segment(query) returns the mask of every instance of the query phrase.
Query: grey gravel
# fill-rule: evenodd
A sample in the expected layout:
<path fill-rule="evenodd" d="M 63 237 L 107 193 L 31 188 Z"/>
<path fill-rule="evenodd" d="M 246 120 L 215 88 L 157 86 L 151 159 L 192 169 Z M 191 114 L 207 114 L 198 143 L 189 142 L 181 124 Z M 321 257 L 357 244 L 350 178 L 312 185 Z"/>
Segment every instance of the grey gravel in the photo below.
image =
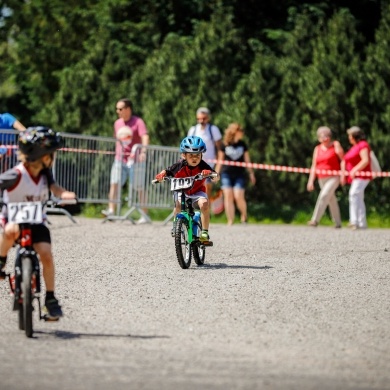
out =
<path fill-rule="evenodd" d="M 31 389 L 87 390 L 120 389 L 390 389 L 390 251 L 390 229 L 351 230 L 287 225 L 211 225 L 210 232 L 215 247 L 207 249 L 206 266 L 181 270 L 176 259 L 169 226 L 156 222 L 151 225 L 133 225 L 129 222 L 110 222 L 103 224 L 101 220 L 77 218 L 77 227 L 65 216 L 50 216 L 57 277 L 57 293 L 66 316 L 57 323 L 46 323 L 34 317 L 34 339 L 29 339 L 18 329 L 16 313 L 11 311 L 11 299 L 7 283 L 0 282 L 0 388 L 8 390 Z M 13 251 L 6 268 L 12 270 Z"/>

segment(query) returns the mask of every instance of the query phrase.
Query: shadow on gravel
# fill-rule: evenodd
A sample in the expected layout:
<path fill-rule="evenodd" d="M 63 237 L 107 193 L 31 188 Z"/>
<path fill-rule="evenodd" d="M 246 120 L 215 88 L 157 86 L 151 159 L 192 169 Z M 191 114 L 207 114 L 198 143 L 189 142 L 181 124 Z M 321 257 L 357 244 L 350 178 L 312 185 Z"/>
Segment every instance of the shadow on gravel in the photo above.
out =
<path fill-rule="evenodd" d="M 66 340 L 77 339 L 86 338 L 84 339 L 91 338 L 118 338 L 141 339 L 152 339 L 171 338 L 168 336 L 150 336 L 140 335 L 122 334 L 88 333 L 81 333 L 65 331 L 60 331 L 55 331 L 34 331 L 34 335 L 39 334 L 48 336 L 52 336 L 56 338 Z"/>
<path fill-rule="evenodd" d="M 197 267 L 197 269 L 223 269 L 227 268 L 238 269 L 256 269 L 265 270 L 273 268 L 274 267 L 268 266 L 255 266 L 235 265 L 230 265 L 223 263 L 215 263 L 213 264 L 205 264 L 202 266 Z"/>

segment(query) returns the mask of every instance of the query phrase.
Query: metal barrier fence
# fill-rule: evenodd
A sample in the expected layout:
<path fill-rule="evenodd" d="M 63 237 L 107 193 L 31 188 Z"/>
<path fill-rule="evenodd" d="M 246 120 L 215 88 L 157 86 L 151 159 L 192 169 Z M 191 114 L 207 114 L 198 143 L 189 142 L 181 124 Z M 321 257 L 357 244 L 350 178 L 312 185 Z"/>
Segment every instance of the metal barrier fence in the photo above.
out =
<path fill-rule="evenodd" d="M 145 146 L 138 144 L 132 148 L 131 154 L 134 158 L 135 163 L 132 167 L 131 178 L 128 185 L 128 204 L 129 210 L 122 216 L 120 215 L 110 216 L 105 220 L 129 220 L 133 223 L 135 222 L 131 216 L 135 211 L 143 216 L 147 221 L 151 222 L 150 218 L 146 212 L 147 208 L 162 209 L 173 209 L 174 204 L 172 195 L 168 185 L 152 185 L 151 183 L 157 173 L 179 160 L 180 156 L 179 148 L 174 147 L 169 147 L 149 145 Z M 165 221 L 169 221 L 173 213 Z"/>
<path fill-rule="evenodd" d="M 107 137 L 87 136 L 75 134 L 63 133 L 61 134 L 65 141 L 65 146 L 58 151 L 53 169 L 53 173 L 59 185 L 77 194 L 80 203 L 107 203 L 110 184 L 110 174 L 115 155 L 116 139 Z M 117 199 L 116 202 L 121 203 Z M 119 194 L 118 199 L 121 199 Z"/>
<path fill-rule="evenodd" d="M 3 172 L 11 168 L 17 164 L 18 135 L 18 131 L 14 130 L 6 130 L 0 129 L 0 172 Z"/>
<path fill-rule="evenodd" d="M 156 174 L 179 159 L 180 155 L 178 148 L 172 147 L 134 145 L 130 155 L 135 162 L 131 168 L 130 179 L 125 187 L 118 186 L 117 200 L 109 200 L 110 180 L 111 170 L 115 157 L 116 142 L 121 142 L 114 138 L 64 133 L 60 133 L 65 141 L 64 147 L 57 151 L 53 172 L 56 182 L 68 190 L 76 193 L 80 203 L 86 203 L 105 204 L 111 202 L 117 204 L 117 214 L 108 217 L 103 221 L 112 220 L 130 220 L 133 224 L 135 222 L 131 216 L 135 211 L 145 217 L 147 221 L 152 222 L 146 212 L 147 208 L 173 209 L 173 201 L 168 186 L 150 184 Z M 18 131 L 12 130 L 0 130 L 0 173 L 17 165 Z M 71 215 L 65 209 L 51 208 L 49 203 L 48 212 L 65 214 L 75 222 Z M 127 202 L 128 210 L 125 214 L 121 216 L 121 207 L 124 201 Z M 124 197 L 128 191 L 127 198 Z"/>

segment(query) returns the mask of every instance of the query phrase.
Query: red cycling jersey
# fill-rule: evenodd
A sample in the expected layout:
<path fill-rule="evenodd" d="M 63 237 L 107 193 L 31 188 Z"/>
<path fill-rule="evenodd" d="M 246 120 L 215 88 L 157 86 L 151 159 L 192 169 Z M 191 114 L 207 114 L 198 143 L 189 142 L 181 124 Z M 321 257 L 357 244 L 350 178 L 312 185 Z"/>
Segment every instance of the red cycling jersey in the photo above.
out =
<path fill-rule="evenodd" d="M 189 166 L 186 160 L 182 159 L 176 163 L 166 169 L 166 175 L 172 177 L 185 177 L 194 176 L 200 173 L 204 170 L 211 170 L 212 172 L 216 172 L 202 159 L 197 166 L 193 167 Z M 191 195 L 201 191 L 206 193 L 206 188 L 204 183 L 206 179 L 203 180 L 195 181 L 194 186 L 190 189 L 185 191 L 186 194 Z"/>

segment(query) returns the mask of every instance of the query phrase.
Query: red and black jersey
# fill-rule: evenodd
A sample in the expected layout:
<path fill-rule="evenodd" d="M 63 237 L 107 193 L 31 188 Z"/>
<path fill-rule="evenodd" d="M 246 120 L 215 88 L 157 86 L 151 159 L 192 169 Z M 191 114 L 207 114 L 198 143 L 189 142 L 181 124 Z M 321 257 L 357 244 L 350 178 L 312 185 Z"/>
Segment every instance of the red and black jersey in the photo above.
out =
<path fill-rule="evenodd" d="M 170 177 L 187 177 L 194 176 L 200 173 L 204 170 L 210 170 L 215 173 L 215 170 L 210 167 L 203 159 L 197 166 L 193 167 L 189 166 L 186 160 L 182 159 L 176 163 L 166 169 L 166 175 Z M 205 184 L 206 179 L 203 180 L 195 181 L 194 185 L 191 189 L 184 191 L 189 195 L 195 194 L 200 191 L 206 192 L 206 188 L 204 182 Z"/>

